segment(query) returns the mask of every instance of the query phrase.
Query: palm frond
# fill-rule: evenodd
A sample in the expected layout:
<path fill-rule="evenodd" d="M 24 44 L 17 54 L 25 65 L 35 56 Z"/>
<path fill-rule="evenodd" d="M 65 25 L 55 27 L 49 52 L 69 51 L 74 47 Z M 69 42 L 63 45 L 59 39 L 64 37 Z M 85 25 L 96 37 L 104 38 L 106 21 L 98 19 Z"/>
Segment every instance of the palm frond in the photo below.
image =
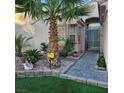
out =
<path fill-rule="evenodd" d="M 48 23 L 50 18 L 55 17 L 59 20 L 65 19 L 68 20 L 74 19 L 78 17 L 78 16 L 82 16 L 86 15 L 91 12 L 90 9 L 91 8 L 87 5 L 84 5 L 84 7 L 81 3 L 81 0 L 45 0 L 45 4 L 44 2 L 41 2 L 41 0 L 16 0 L 16 5 L 20 6 L 18 7 L 16 7 L 16 11 L 19 12 L 25 12 L 25 16 L 27 15 L 33 18 L 34 19 L 42 20 L 46 23 Z"/>
<path fill-rule="evenodd" d="M 32 37 L 27 38 L 26 36 L 18 35 L 16 35 L 15 38 L 15 49 L 16 53 L 21 54 L 22 50 L 23 49 L 31 46 L 30 45 L 30 44 L 27 43 L 27 40 L 28 42 L 31 38 L 32 40 Z"/>
<path fill-rule="evenodd" d="M 21 1 L 16 3 L 17 6 L 19 6 L 19 7 L 15 7 L 16 11 L 16 13 L 20 12 L 24 12 L 26 17 L 26 15 L 27 15 L 33 19 L 37 19 L 43 17 L 41 16 L 42 10 L 43 12 L 42 6 L 40 2 L 40 0 L 22 0 L 22 3 Z M 19 0 L 17 0 L 17 1 L 18 1 Z"/>
<path fill-rule="evenodd" d="M 62 17 L 62 18 L 66 19 L 67 22 L 67 20 L 76 19 L 80 16 L 84 16 L 88 15 L 91 11 L 90 7 L 87 5 L 83 5 L 85 6 L 79 6 L 71 8 L 71 5 L 70 8 L 72 9 L 67 9 L 63 12 Z"/>
<path fill-rule="evenodd" d="M 30 41 L 28 40 L 33 39 L 33 37 L 28 37 L 30 38 L 26 38 L 25 42 Z"/>

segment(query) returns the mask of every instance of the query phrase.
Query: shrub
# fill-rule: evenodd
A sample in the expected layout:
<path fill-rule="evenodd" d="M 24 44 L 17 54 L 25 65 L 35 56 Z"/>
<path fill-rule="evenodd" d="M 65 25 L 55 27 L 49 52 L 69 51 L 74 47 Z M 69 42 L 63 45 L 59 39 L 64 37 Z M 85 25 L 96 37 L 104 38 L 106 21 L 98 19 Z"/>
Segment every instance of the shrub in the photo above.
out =
<path fill-rule="evenodd" d="M 74 51 L 74 42 L 70 39 L 68 38 L 65 42 L 65 46 L 64 47 L 60 52 L 60 57 L 66 57 L 70 51 L 71 52 L 73 49 Z"/>
<path fill-rule="evenodd" d="M 41 43 L 40 48 L 41 48 L 40 51 L 44 51 L 42 52 L 46 53 L 48 48 L 48 44 L 44 43 Z"/>
<path fill-rule="evenodd" d="M 66 52 L 71 52 L 74 48 L 74 42 L 70 39 L 68 38 L 65 42 L 65 44 L 64 49 L 68 51 Z"/>
<path fill-rule="evenodd" d="M 99 56 L 99 58 L 97 62 L 97 66 L 99 67 L 103 67 L 106 68 L 106 64 L 104 56 Z"/>
<path fill-rule="evenodd" d="M 28 62 L 34 64 L 38 61 L 38 56 L 40 55 L 40 51 L 36 50 L 38 49 L 33 49 L 31 50 L 27 50 L 24 55 Z"/>
<path fill-rule="evenodd" d="M 61 50 L 60 53 L 60 57 L 66 57 L 68 54 L 67 50 Z"/>

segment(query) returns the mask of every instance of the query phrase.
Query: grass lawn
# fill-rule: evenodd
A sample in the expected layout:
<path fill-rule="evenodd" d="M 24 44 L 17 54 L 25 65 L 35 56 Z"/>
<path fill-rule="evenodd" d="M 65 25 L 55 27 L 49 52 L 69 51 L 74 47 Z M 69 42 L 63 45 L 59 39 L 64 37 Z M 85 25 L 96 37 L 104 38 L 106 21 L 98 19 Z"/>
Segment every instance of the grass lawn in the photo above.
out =
<path fill-rule="evenodd" d="M 55 77 L 49 76 L 45 76 L 41 77 L 30 77 L 20 78 L 16 79 L 15 86 L 16 90 L 15 88 L 16 93 L 107 93 L 108 91 L 107 89 L 101 88 L 96 86 L 83 84 L 81 83 L 79 83 L 75 81 L 63 79 Z"/>

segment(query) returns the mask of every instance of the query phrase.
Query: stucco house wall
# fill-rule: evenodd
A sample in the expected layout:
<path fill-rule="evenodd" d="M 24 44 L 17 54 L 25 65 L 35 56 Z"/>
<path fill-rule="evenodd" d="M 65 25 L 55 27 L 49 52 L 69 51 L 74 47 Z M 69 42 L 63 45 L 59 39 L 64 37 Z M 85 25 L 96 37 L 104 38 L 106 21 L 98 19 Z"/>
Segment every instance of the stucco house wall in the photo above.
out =
<path fill-rule="evenodd" d="M 108 12 L 107 14 L 108 6 L 108 2 L 107 1 L 103 3 L 102 2 L 101 6 L 105 5 L 106 7 L 106 13 L 104 17 L 105 17 L 101 30 L 101 41 L 100 44 L 101 42 L 100 46 L 101 44 L 101 49 L 100 50 L 104 55 L 107 66 L 108 66 Z"/>
<path fill-rule="evenodd" d="M 106 62 L 106 63 L 108 67 L 108 16 L 106 16 L 106 18 L 103 30 L 103 51 Z"/>
<path fill-rule="evenodd" d="M 49 37 L 48 33 L 49 29 L 48 31 L 48 25 L 45 24 L 40 21 L 36 23 L 32 25 L 32 26 L 34 30 L 34 32 L 27 31 L 29 32 L 25 31 L 25 30 L 23 26 L 18 24 L 15 24 L 15 32 L 17 35 L 21 34 L 28 37 L 33 37 L 33 39 L 28 42 L 31 44 L 31 48 L 38 48 L 39 49 L 40 48 L 40 44 L 43 42 L 49 43 L 48 42 L 48 35 Z"/>

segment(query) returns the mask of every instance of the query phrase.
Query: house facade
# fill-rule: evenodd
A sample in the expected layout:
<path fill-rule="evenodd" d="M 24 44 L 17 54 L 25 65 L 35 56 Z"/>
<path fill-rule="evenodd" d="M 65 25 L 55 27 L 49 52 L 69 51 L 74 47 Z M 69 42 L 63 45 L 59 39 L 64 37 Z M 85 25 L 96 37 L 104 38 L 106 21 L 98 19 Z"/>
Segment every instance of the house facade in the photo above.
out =
<path fill-rule="evenodd" d="M 58 34 L 60 38 L 59 40 L 60 42 L 60 47 L 63 47 L 64 43 L 64 40 L 68 38 L 69 38 L 75 42 L 75 51 L 82 52 L 89 50 L 96 50 L 102 52 L 103 52 L 103 44 L 104 46 L 103 42 L 104 38 L 103 37 L 107 35 L 103 35 L 106 30 L 107 32 L 107 29 L 105 25 L 107 25 L 107 2 L 107 1 L 100 4 L 97 2 L 93 2 L 89 4 L 94 7 L 94 10 L 93 11 L 89 16 L 81 17 L 77 20 L 73 20 L 73 21 L 69 23 L 65 22 L 67 23 L 59 23 L 58 28 Z M 105 31 L 103 30 L 106 29 Z"/>
<path fill-rule="evenodd" d="M 89 3 L 89 4 L 92 8 L 92 13 L 89 14 L 89 16 L 79 17 L 79 19 L 75 20 L 70 21 L 72 22 L 58 22 L 58 37 L 59 49 L 62 49 L 64 46 L 65 41 L 68 37 L 69 38 L 73 41 L 74 41 L 75 45 L 74 51 L 77 51 L 79 54 L 86 51 L 98 51 L 105 54 L 106 61 L 107 63 L 107 9 L 107 1 L 105 0 L 96 0 Z M 49 24 L 44 24 L 44 23 L 40 21 L 36 22 L 29 18 L 24 19 L 23 17 L 22 19 L 23 14 L 19 14 L 21 15 L 17 15 L 16 24 L 15 28 L 16 34 L 22 34 L 26 36 L 31 36 L 34 38 L 29 42 L 32 46 L 32 48 L 40 48 L 40 44 L 43 42 L 49 43 L 48 42 L 50 41 L 48 40 L 49 34 Z M 17 20 L 22 20 L 22 22 L 21 22 Z"/>

